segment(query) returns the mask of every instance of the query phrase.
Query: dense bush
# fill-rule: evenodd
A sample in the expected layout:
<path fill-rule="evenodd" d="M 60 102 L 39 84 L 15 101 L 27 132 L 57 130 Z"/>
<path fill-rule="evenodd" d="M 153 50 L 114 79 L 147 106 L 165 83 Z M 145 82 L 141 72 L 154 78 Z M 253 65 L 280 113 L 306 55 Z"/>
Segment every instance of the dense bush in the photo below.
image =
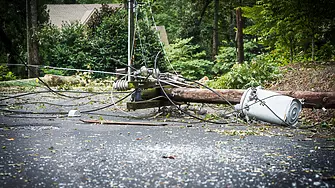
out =
<path fill-rule="evenodd" d="M 2 81 L 15 80 L 16 78 L 16 76 L 10 71 L 9 71 L 8 67 L 4 65 L 0 65 L 0 81 Z"/>
<path fill-rule="evenodd" d="M 226 89 L 225 88 L 235 89 L 239 89 L 258 86 L 262 85 L 267 82 L 274 80 L 280 77 L 280 72 L 278 62 L 272 61 L 272 57 L 269 55 L 259 55 L 250 63 L 246 62 L 242 64 L 234 64 L 230 71 L 220 77 L 215 81 L 209 82 L 210 87 Z"/>
<path fill-rule="evenodd" d="M 51 26 L 45 26 L 39 34 L 40 45 L 40 50 L 43 64 L 52 66 L 107 71 L 114 72 L 116 68 L 126 67 L 127 63 L 127 16 L 127 12 L 122 9 L 112 11 L 105 6 L 100 11 L 110 11 L 106 14 L 101 13 L 99 17 L 95 16 L 95 23 L 91 22 L 88 26 L 77 23 L 68 24 L 64 24 L 61 29 Z M 134 66 L 138 68 L 145 64 L 152 66 L 155 55 L 161 50 L 157 37 L 152 29 L 145 24 L 138 22 L 138 28 L 141 32 L 141 41 L 147 43 L 145 52 L 137 47 L 133 57 L 136 63 Z M 56 73 L 65 74 L 73 74 L 73 72 L 65 71 L 59 71 Z M 140 43 L 138 35 L 136 35 L 135 44 Z M 143 59 L 147 60 L 145 63 Z M 106 15 L 102 17 L 101 15 Z"/>
<path fill-rule="evenodd" d="M 205 51 L 198 52 L 200 46 L 196 45 L 192 45 L 188 43 L 193 39 L 191 37 L 186 39 L 177 39 L 175 43 L 170 45 L 166 49 L 167 55 L 170 60 L 172 66 L 176 71 L 185 77 L 189 79 L 199 79 L 204 76 L 212 76 L 212 70 L 213 62 L 204 59 L 206 55 Z M 173 71 L 172 67 L 169 70 Z"/>
<path fill-rule="evenodd" d="M 236 48 L 234 47 L 228 46 L 224 46 L 220 48 L 219 53 L 216 57 L 216 61 L 213 70 L 215 74 L 220 75 L 224 74 L 230 71 L 230 70 L 236 62 Z M 261 53 L 262 47 L 258 44 L 256 42 L 248 41 L 244 43 L 244 51 L 245 61 L 249 62 L 254 58 Z"/>

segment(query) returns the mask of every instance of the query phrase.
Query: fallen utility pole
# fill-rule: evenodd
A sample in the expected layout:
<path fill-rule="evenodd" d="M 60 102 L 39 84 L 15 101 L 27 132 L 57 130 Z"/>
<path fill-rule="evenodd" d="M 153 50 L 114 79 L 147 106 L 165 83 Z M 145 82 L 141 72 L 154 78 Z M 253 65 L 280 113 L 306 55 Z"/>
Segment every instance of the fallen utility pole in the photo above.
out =
<path fill-rule="evenodd" d="M 240 103 L 240 100 L 245 90 L 233 89 L 215 89 L 214 91 L 218 93 L 221 97 L 211 91 L 207 89 L 182 88 L 181 88 L 169 88 L 165 90 L 171 99 L 178 102 L 188 102 L 205 103 L 228 104 L 228 102 L 232 104 L 236 104 Z M 322 92 L 300 91 L 275 91 L 277 93 L 299 99 L 303 99 L 303 108 L 335 108 L 335 92 Z"/>

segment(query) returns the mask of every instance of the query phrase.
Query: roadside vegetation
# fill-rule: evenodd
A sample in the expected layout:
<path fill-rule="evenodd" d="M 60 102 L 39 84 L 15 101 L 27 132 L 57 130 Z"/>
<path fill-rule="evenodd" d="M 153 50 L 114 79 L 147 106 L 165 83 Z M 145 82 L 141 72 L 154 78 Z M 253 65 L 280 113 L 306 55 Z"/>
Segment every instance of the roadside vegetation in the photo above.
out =
<path fill-rule="evenodd" d="M 209 86 L 217 88 L 246 88 L 251 86 L 266 85 L 281 78 L 283 72 L 281 67 L 294 63 L 333 61 L 335 52 L 334 33 L 334 3 L 330 2 L 317 3 L 288 1 L 284 3 L 277 1 L 258 1 L 250 0 L 239 3 L 234 1 L 216 2 L 218 0 L 204 0 L 195 2 L 170 0 L 161 2 L 147 0 L 141 5 L 136 15 L 136 30 L 134 54 L 134 66 L 138 68 L 145 65 L 149 67 L 153 66 L 155 55 L 162 50 L 157 35 L 151 28 L 155 25 L 165 25 L 171 45 L 165 47 L 165 58 L 160 58 L 159 66 L 162 70 L 175 71 L 190 79 L 198 80 L 205 76 L 210 78 Z M 69 68 L 98 70 L 114 72 L 116 68 L 124 68 L 127 61 L 127 11 L 123 9 L 114 9 L 104 5 L 86 25 L 75 23 L 65 23 L 61 29 L 47 24 L 46 3 L 68 3 L 62 0 L 50 1 L 37 1 L 39 13 L 38 31 L 36 35 L 39 46 L 40 65 Z M 6 24 L 3 29 L 9 37 L 14 39 L 13 46 L 21 59 L 26 60 L 24 37 L 24 18 L 14 15 L 15 10 L 25 13 L 24 3 L 13 1 L 1 9 L 9 14 L 3 19 L 10 24 Z M 10 54 L 5 43 L 1 43 L 1 74 L 0 81 L 26 77 L 26 71 L 23 67 L 13 66 L 6 67 L 5 63 L 22 63 L 16 54 Z M 237 60 L 235 36 L 236 32 L 236 26 L 235 9 L 242 7 L 244 27 L 244 62 L 239 64 Z M 41 69 L 40 74 L 74 75 L 76 71 L 70 71 L 47 69 Z M 77 0 L 76 3 L 123 3 L 123 1 L 93 1 Z M 218 33 L 214 36 L 213 28 L 217 26 Z M 102 74 L 94 74 L 94 77 L 107 77 Z M 217 15 L 218 19 L 213 22 L 213 16 Z M 213 37 L 219 38 L 214 42 Z"/>
<path fill-rule="evenodd" d="M 260 85 L 271 89 L 315 90 L 316 86 L 307 83 L 326 86 L 319 91 L 334 91 L 334 72 L 324 72 L 324 70 L 333 70 L 335 54 L 335 3 L 331 1 L 316 2 L 308 1 L 299 2 L 292 0 L 285 1 L 267 0 L 257 1 L 253 0 L 237 1 L 202 0 L 198 1 L 182 0 L 171 0 L 161 1 L 147 0 L 142 2 L 136 12 L 135 27 L 136 33 L 133 59 L 135 69 L 142 66 L 153 67 L 155 58 L 159 51 L 164 51 L 158 61 L 161 72 L 167 71 L 176 72 L 191 80 L 199 80 L 205 77 L 209 77 L 208 86 L 215 88 L 241 89 Z M 121 8 L 115 9 L 104 4 L 97 14 L 85 25 L 78 23 L 66 23 L 60 28 L 48 24 L 48 16 L 45 4 L 61 4 L 70 2 L 63 0 L 37 0 L 38 19 L 36 31 L 33 36 L 34 40 L 38 43 L 38 54 L 41 66 L 46 66 L 115 72 L 116 68 L 125 68 L 127 63 L 127 11 Z M 27 61 L 26 38 L 25 3 L 15 0 L 10 2 L 2 2 L 0 7 L 1 13 L 1 23 L 6 23 L 1 26 L 7 38 L 1 37 L 0 48 L 0 81 L 6 81 L 27 78 L 27 71 L 21 61 Z M 103 84 L 115 79 L 103 73 L 84 74 L 71 70 L 58 70 L 43 68 L 38 71 L 42 78 L 45 74 L 80 77 L 80 82 L 67 85 L 59 84 L 59 89 L 68 89 L 79 86 L 84 87 L 90 83 Z M 237 8 L 242 8 L 244 40 L 244 62 L 238 64 L 237 57 L 236 32 L 236 12 Z M 162 25 L 166 28 L 170 45 L 161 46 L 157 33 L 151 28 L 156 25 Z M 75 0 L 74 3 L 124 3 L 124 1 L 110 0 Z M 1 83 L 1 87 L 17 85 L 21 86 L 30 85 L 37 86 L 41 83 L 31 80 L 25 84 L 15 82 Z M 312 80 L 320 80 L 320 82 L 313 82 L 306 78 L 310 71 L 315 72 Z M 281 83 L 291 87 L 280 87 Z M 10 46 L 7 39 L 11 41 Z"/>

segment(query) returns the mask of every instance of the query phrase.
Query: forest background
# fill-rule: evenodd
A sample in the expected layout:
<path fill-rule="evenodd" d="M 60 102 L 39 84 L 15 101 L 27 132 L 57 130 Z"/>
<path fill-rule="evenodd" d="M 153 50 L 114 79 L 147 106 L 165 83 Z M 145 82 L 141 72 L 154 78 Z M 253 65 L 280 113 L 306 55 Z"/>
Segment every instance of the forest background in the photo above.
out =
<path fill-rule="evenodd" d="M 335 48 L 335 2 L 323 0 L 289 0 L 285 1 L 273 0 L 166 0 L 162 1 L 154 0 L 138 1 L 135 16 L 135 31 L 134 65 L 137 69 L 144 65 L 152 68 L 155 57 L 159 51 L 164 50 L 164 58 L 160 58 L 159 67 L 164 71 L 175 71 L 190 79 L 200 79 L 205 76 L 213 80 L 208 85 L 217 88 L 246 88 L 252 86 L 263 85 L 281 77 L 280 67 L 297 62 L 312 62 L 322 63 L 334 60 Z M 1 39 L 0 46 L 0 80 L 6 80 L 31 77 L 24 66 L 14 66 L 10 64 L 21 64 L 28 61 L 27 42 L 27 27 L 31 35 L 31 44 L 28 52 L 36 55 L 31 55 L 30 64 L 107 71 L 114 72 L 116 68 L 124 67 L 127 62 L 127 9 L 113 9 L 105 5 L 100 10 L 85 26 L 78 23 L 64 24 L 61 29 L 48 24 L 48 14 L 46 8 L 46 4 L 96 3 L 100 4 L 117 3 L 126 3 L 122 0 L 30 0 L 24 1 L 14 0 L 10 1 L 0 0 L 0 6 Z M 239 63 L 237 58 L 236 25 L 236 11 L 241 7 L 243 20 L 244 61 Z M 159 42 L 157 35 L 151 27 L 156 25 L 162 25 L 166 28 L 170 45 L 164 46 Z M 75 74 L 76 72 L 47 69 L 41 69 L 34 73 L 42 76 L 47 73 L 63 75 Z M 95 77 L 103 77 L 106 75 L 96 74 Z M 31 10 L 27 15 L 26 6 Z M 27 25 L 27 17 L 31 18 Z"/>

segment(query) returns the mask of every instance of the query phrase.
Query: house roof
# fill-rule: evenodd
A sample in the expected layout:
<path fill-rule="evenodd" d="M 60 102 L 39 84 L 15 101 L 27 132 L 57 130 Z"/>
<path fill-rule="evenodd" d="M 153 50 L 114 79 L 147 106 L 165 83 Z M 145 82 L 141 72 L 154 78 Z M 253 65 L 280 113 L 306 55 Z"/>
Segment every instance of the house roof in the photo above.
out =
<path fill-rule="evenodd" d="M 64 22 L 71 23 L 77 21 L 81 23 L 86 23 L 95 11 L 99 10 L 102 5 L 100 4 L 49 4 L 48 3 L 47 7 L 48 11 L 49 9 L 50 23 L 58 27 L 61 27 Z M 121 7 L 124 5 L 120 4 L 108 4 L 109 6 L 114 7 Z"/>

